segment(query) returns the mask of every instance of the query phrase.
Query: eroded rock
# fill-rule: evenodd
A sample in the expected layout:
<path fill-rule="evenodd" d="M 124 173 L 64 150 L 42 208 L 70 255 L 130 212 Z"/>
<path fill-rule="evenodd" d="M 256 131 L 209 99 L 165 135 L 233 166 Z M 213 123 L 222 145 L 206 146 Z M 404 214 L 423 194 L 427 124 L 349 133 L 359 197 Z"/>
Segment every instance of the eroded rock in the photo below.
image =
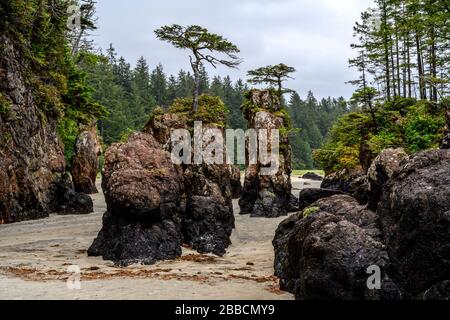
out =
<path fill-rule="evenodd" d="M 260 162 L 256 164 L 247 165 L 242 197 L 239 202 L 241 210 L 241 214 L 249 214 L 253 217 L 279 217 L 288 213 L 292 187 L 290 177 L 291 171 L 291 151 L 287 137 L 280 133 L 280 150 L 278 160 L 278 169 L 273 174 L 263 175 L 262 170 L 271 164 Z M 270 91 L 251 90 L 248 95 L 247 99 L 250 106 L 245 109 L 245 116 L 251 129 L 264 129 L 268 130 L 268 140 L 269 144 L 268 148 L 270 151 L 271 145 L 271 138 L 272 134 L 271 130 L 280 130 L 284 129 L 288 126 L 282 112 L 283 107 L 278 96 Z"/>
<path fill-rule="evenodd" d="M 282 223 L 278 229 L 273 243 L 275 248 L 275 271 L 280 280 L 281 286 L 296 295 L 297 299 L 399 299 L 399 292 L 395 285 L 386 274 L 389 264 L 389 258 L 384 246 L 380 240 L 376 214 L 359 205 L 354 198 L 344 195 L 339 195 L 320 200 L 313 205 L 316 209 L 314 213 L 302 219 L 302 213 L 292 216 Z M 367 284 L 367 268 L 374 265 L 378 266 L 382 272 L 381 290 L 369 290 Z"/>
<path fill-rule="evenodd" d="M 115 144 L 108 149 L 105 155 L 105 164 L 102 183 L 108 210 L 104 217 L 103 226 L 98 236 L 87 252 L 92 256 L 102 256 L 123 265 L 134 263 L 143 263 L 148 264 L 164 259 L 173 259 L 181 255 L 182 236 L 181 231 L 180 201 L 184 186 L 183 176 L 179 169 L 172 164 L 169 152 L 163 150 L 161 145 L 151 136 L 147 134 L 139 133 L 131 135 L 127 143 Z"/>
<path fill-rule="evenodd" d="M 200 253 L 213 253 L 220 256 L 226 253 L 226 249 L 231 243 L 230 236 L 235 225 L 235 221 L 232 204 L 231 173 L 228 166 L 224 165 L 206 165 L 188 166 L 184 172 L 185 181 L 187 193 L 186 210 L 183 216 L 183 229 L 184 241 Z"/>
<path fill-rule="evenodd" d="M 372 163 L 368 171 L 367 176 L 369 186 L 368 191 L 368 205 L 371 210 L 376 211 L 383 189 L 385 185 L 392 176 L 400 167 L 400 163 L 403 159 L 407 157 L 406 152 L 401 148 L 396 149 L 387 149 L 381 152 L 375 159 Z"/>
<path fill-rule="evenodd" d="M 418 153 L 403 160 L 400 164 L 400 169 L 395 172 L 385 188 L 378 206 L 377 212 L 380 217 L 382 233 L 392 262 L 392 277 L 401 288 L 406 295 L 415 296 L 439 282 L 450 279 L 450 150 L 433 150 Z"/>
<path fill-rule="evenodd" d="M 77 192 L 82 192 L 86 194 L 91 194 L 98 193 L 96 186 L 96 181 L 99 164 L 98 159 L 101 153 L 101 145 L 100 140 L 97 134 L 97 129 L 95 124 L 81 133 L 77 139 L 76 148 L 71 170 L 74 187 Z"/>
<path fill-rule="evenodd" d="M 48 217 L 50 212 L 72 212 L 82 208 L 83 213 L 89 205 L 89 199 L 79 194 L 74 193 L 72 183 L 67 184 L 67 179 L 63 149 L 57 134 L 58 113 L 56 109 L 43 110 L 37 103 L 34 89 L 26 79 L 27 62 L 14 42 L 6 35 L 0 33 L 0 46 L 2 50 L 0 57 L 0 97 L 7 108 L 0 113 L 0 224 Z M 58 198 L 61 193 L 65 195 L 64 199 Z"/>
<path fill-rule="evenodd" d="M 304 189 L 300 191 L 299 198 L 299 203 L 298 208 L 299 210 L 303 210 L 320 199 L 330 197 L 334 195 L 345 194 L 342 192 L 337 190 L 323 189 Z"/>
<path fill-rule="evenodd" d="M 324 178 L 321 176 L 315 173 L 311 172 L 305 174 L 301 177 L 304 179 L 316 181 L 323 181 Z"/>

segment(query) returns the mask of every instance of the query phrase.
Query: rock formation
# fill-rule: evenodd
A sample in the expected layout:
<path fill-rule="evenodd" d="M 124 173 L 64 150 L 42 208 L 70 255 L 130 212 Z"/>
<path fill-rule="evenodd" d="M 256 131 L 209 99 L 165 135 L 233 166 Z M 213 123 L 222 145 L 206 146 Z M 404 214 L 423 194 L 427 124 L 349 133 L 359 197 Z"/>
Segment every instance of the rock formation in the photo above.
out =
<path fill-rule="evenodd" d="M 105 153 L 105 166 L 102 184 L 109 211 L 104 215 L 103 228 L 89 250 L 90 255 L 99 255 L 123 265 L 134 263 L 153 263 L 158 260 L 177 258 L 181 253 L 181 244 L 184 243 L 201 253 L 213 253 L 217 255 L 224 255 L 226 248 L 231 244 L 230 237 L 235 224 L 232 203 L 232 181 L 236 179 L 236 172 L 230 165 L 192 164 L 174 165 L 171 158 L 171 132 L 175 129 L 190 129 L 189 118 L 186 114 L 156 112 L 144 129 L 144 133 L 131 135 L 127 143 L 114 145 Z"/>
<path fill-rule="evenodd" d="M 63 149 L 57 135 L 57 123 L 58 115 L 50 112 L 44 112 L 37 103 L 35 93 L 25 77 L 27 64 L 20 52 L 12 41 L 5 35 L 0 35 L 0 47 L 2 51 L 0 55 L 0 188 L 0 223 L 9 223 L 47 217 L 52 211 L 71 212 L 77 212 L 77 205 L 82 203 L 81 211 L 86 211 L 87 198 L 72 192 L 70 177 L 66 175 Z M 67 191 L 65 199 L 58 199 L 62 189 Z M 74 199 L 78 201 L 70 202 Z"/>
<path fill-rule="evenodd" d="M 275 249 L 275 269 L 282 288 L 296 294 L 297 299 L 447 299 L 449 295 L 450 267 L 449 263 L 450 229 L 450 150 L 425 151 L 408 157 L 400 150 L 383 151 L 369 169 L 370 193 L 371 201 L 376 202 L 377 213 L 357 203 L 356 199 L 347 195 L 337 195 L 319 200 L 280 224 L 273 242 Z M 381 290 L 369 290 L 366 284 L 368 278 L 367 267 L 376 266 L 381 269 Z M 382 194 L 377 199 L 376 193 Z"/>
<path fill-rule="evenodd" d="M 239 198 L 240 172 L 232 166 L 225 164 L 205 164 L 197 165 L 191 164 L 179 166 L 179 167 L 183 175 L 185 188 L 183 197 L 185 201 L 185 209 L 182 216 L 182 230 L 184 242 L 201 253 L 213 253 L 219 255 L 225 254 L 225 250 L 231 243 L 230 237 L 235 223 L 232 201 L 233 195 Z M 144 131 L 155 137 L 159 143 L 164 146 L 165 150 L 171 151 L 172 144 L 170 140 L 172 129 L 190 129 L 189 120 L 187 116 L 174 113 L 167 113 L 154 116 L 145 127 Z M 217 127 L 203 123 L 203 130 Z"/>
<path fill-rule="evenodd" d="M 98 192 L 96 185 L 96 181 L 99 164 L 98 158 L 101 153 L 101 144 L 97 132 L 96 126 L 95 124 L 81 133 L 77 139 L 76 144 L 75 157 L 74 157 L 71 170 L 75 191 L 87 194 L 93 194 Z"/>
<path fill-rule="evenodd" d="M 123 265 L 138 263 L 150 264 L 159 260 L 176 258 L 181 255 L 182 236 L 181 231 L 180 201 L 184 186 L 182 172 L 172 164 L 169 152 L 163 150 L 160 144 L 150 135 L 144 133 L 131 135 L 127 143 L 115 144 L 108 149 L 105 155 L 105 164 L 102 183 L 108 210 L 103 219 L 103 228 L 88 251 L 89 256 L 99 256 Z"/>
<path fill-rule="evenodd" d="M 369 290 L 367 286 L 367 268 L 374 265 L 380 267 L 384 276 L 389 265 L 389 257 L 379 238 L 380 234 L 377 228 L 377 215 L 359 205 L 351 196 L 339 195 L 320 200 L 314 204 L 315 212 L 302 220 L 300 213 L 291 217 L 278 228 L 274 242 L 276 254 L 275 267 L 276 274 L 281 280 L 282 287 L 295 294 L 297 299 L 379 299 L 398 298 L 399 294 L 395 285 L 386 275 L 382 280 L 382 290 Z"/>
<path fill-rule="evenodd" d="M 385 188 L 379 204 L 377 213 L 380 217 L 382 234 L 392 261 L 392 277 L 399 285 L 405 294 L 412 296 L 420 294 L 439 282 L 450 279 L 450 150 L 434 150 L 419 153 L 404 160 L 401 164 L 401 168 L 393 176 Z"/>
<path fill-rule="evenodd" d="M 304 179 L 316 181 L 323 181 L 323 177 L 315 173 L 310 172 L 305 174 L 301 177 Z"/>
<path fill-rule="evenodd" d="M 242 186 L 241 177 L 241 172 L 238 166 L 232 165 L 231 167 L 230 165 L 231 175 L 231 187 L 232 195 L 233 199 L 239 199 L 242 195 L 243 190 Z"/>
<path fill-rule="evenodd" d="M 337 190 L 323 189 L 304 189 L 300 191 L 299 197 L 299 201 L 298 210 L 302 211 L 303 210 L 315 202 L 323 198 L 325 198 L 330 197 L 334 195 L 345 194 L 342 192 Z"/>
<path fill-rule="evenodd" d="M 374 211 L 376 211 L 381 195 L 383 188 L 387 182 L 400 167 L 401 160 L 408 156 L 403 149 L 399 148 L 400 149 L 387 149 L 381 152 L 375 159 L 372 163 L 369 169 L 367 174 L 367 178 L 369 186 L 367 194 L 369 208 Z"/>
<path fill-rule="evenodd" d="M 354 194 L 358 188 L 361 184 L 365 177 L 365 172 L 361 169 L 355 169 L 351 170 L 347 169 L 343 169 L 343 170 L 336 172 L 326 176 L 321 184 L 321 188 L 326 189 L 336 190 L 344 192 L 348 194 Z"/>
<path fill-rule="evenodd" d="M 247 96 L 247 101 L 244 105 L 243 109 L 248 123 L 248 127 L 253 129 L 280 130 L 279 166 L 278 171 L 272 175 L 262 175 L 260 170 L 270 164 L 258 162 L 258 164 L 248 164 L 246 171 L 243 192 L 240 202 L 241 214 L 249 214 L 253 217 L 279 217 L 288 213 L 288 208 L 291 197 L 291 152 L 286 131 L 289 126 L 288 121 L 285 116 L 284 109 L 277 94 L 270 91 L 251 90 Z M 247 150 L 249 145 L 247 142 Z"/>
<path fill-rule="evenodd" d="M 232 202 L 231 181 L 231 172 L 228 165 L 205 165 L 194 165 L 188 166 L 184 172 L 187 199 L 186 202 L 186 210 L 183 216 L 183 229 L 184 241 L 194 249 L 201 253 L 212 253 L 221 256 L 226 252 L 225 250 L 231 243 L 230 237 L 235 224 Z"/>

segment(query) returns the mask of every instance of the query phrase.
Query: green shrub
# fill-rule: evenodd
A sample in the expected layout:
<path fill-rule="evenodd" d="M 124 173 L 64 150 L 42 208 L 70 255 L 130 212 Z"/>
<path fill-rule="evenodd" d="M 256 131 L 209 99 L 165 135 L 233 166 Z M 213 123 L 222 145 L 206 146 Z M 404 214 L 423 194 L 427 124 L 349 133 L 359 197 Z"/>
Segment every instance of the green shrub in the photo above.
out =
<path fill-rule="evenodd" d="M 431 148 L 438 147 L 443 137 L 441 129 L 445 126 L 445 119 L 443 116 L 427 115 L 414 115 L 407 119 L 405 130 L 405 141 L 407 149 L 412 153 Z"/>
<path fill-rule="evenodd" d="M 189 124 L 192 125 L 196 121 L 201 121 L 205 124 L 211 124 L 216 126 L 220 128 L 225 128 L 226 124 L 227 118 L 229 111 L 221 99 L 217 97 L 204 94 L 199 97 L 199 107 L 197 112 L 193 112 L 193 103 L 192 98 L 180 98 L 175 100 L 169 110 L 170 114 L 171 113 L 177 114 L 185 116 L 189 119 Z"/>

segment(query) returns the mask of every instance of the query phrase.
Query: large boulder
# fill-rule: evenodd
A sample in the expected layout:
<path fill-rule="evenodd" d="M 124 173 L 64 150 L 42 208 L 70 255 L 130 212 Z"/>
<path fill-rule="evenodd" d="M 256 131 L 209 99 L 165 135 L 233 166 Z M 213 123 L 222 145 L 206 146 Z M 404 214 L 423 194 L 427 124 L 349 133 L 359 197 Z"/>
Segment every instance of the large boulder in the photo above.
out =
<path fill-rule="evenodd" d="M 321 176 L 317 174 L 312 172 L 309 172 L 305 174 L 302 177 L 303 179 L 315 181 L 323 181 L 324 178 Z"/>
<path fill-rule="evenodd" d="M 107 204 L 107 212 L 104 217 L 102 230 L 88 251 L 90 256 L 102 256 L 119 264 L 126 265 L 133 263 L 142 263 L 149 264 L 164 259 L 172 259 L 181 255 L 181 248 L 182 238 L 181 231 L 180 200 L 183 193 L 184 183 L 183 176 L 179 169 L 172 164 L 170 153 L 163 150 L 161 145 L 150 135 L 141 133 L 131 135 L 127 143 L 114 144 L 106 152 L 102 184 Z"/>
<path fill-rule="evenodd" d="M 395 172 L 400 168 L 400 164 L 403 159 L 407 157 L 407 153 L 401 148 L 396 149 L 387 149 L 381 152 L 375 159 L 372 163 L 368 171 L 367 176 L 369 187 L 368 205 L 371 210 L 376 211 L 383 189 L 385 185 Z"/>
<path fill-rule="evenodd" d="M 342 192 L 337 190 L 323 189 L 316 189 L 310 188 L 312 189 L 304 189 L 300 191 L 299 197 L 299 201 L 298 210 L 303 210 L 312 204 L 321 199 L 330 197 L 334 195 L 336 195 L 345 194 Z"/>
<path fill-rule="evenodd" d="M 213 253 L 220 256 L 224 255 L 226 249 L 231 243 L 230 237 L 235 224 L 232 201 L 231 178 L 231 174 L 230 167 L 226 165 L 191 165 L 186 168 L 184 172 L 187 199 L 186 202 L 186 210 L 183 216 L 183 229 L 184 241 L 200 253 Z"/>
<path fill-rule="evenodd" d="M 270 165 L 270 158 L 265 162 L 258 161 L 258 164 L 248 164 L 246 171 L 243 193 L 239 203 L 242 214 L 249 214 L 253 217 L 278 217 L 288 214 L 292 188 L 290 176 L 291 172 L 291 149 L 289 145 L 288 137 L 281 132 L 288 127 L 287 119 L 283 116 L 283 108 L 279 96 L 268 90 L 251 90 L 248 94 L 244 109 L 249 128 L 257 130 L 263 129 L 268 131 L 268 149 L 272 148 L 271 144 L 272 130 L 280 130 L 280 145 L 278 159 L 278 170 L 272 174 L 266 175 L 262 174 L 262 170 Z M 246 148 L 251 145 L 247 142 Z"/>
<path fill-rule="evenodd" d="M 348 194 L 353 194 L 356 192 L 362 178 L 364 179 L 365 175 L 364 171 L 359 169 L 343 169 L 339 171 L 328 175 L 324 179 L 321 185 L 321 188 L 326 189 L 341 191 Z"/>
<path fill-rule="evenodd" d="M 16 41 L 0 32 L 0 179 L 0 224 L 48 217 L 50 213 L 82 210 L 89 211 L 81 202 L 89 207 L 89 200 L 82 195 L 74 193 L 71 183 L 67 184 L 67 179 L 63 147 L 58 137 L 57 130 L 59 115 L 56 108 L 50 107 L 46 110 L 39 104 L 37 94 L 38 90 L 26 80 L 29 74 L 28 63 Z M 64 200 L 57 197 L 62 193 L 67 196 Z"/>
<path fill-rule="evenodd" d="M 344 195 L 337 195 L 332 197 L 320 200 L 313 205 L 312 213 L 302 219 L 302 213 L 292 216 L 282 223 L 278 229 L 273 243 L 275 248 L 275 273 L 280 279 L 282 288 L 286 289 L 295 294 L 297 299 L 399 299 L 399 293 L 395 285 L 386 274 L 389 264 L 389 258 L 385 247 L 380 240 L 376 214 L 359 205 L 354 198 Z M 381 290 L 371 290 L 367 285 L 367 281 L 370 275 L 367 271 L 371 266 L 378 266 L 381 271 Z"/>
<path fill-rule="evenodd" d="M 100 140 L 97 134 L 97 129 L 95 124 L 81 133 L 77 139 L 75 150 L 75 155 L 73 159 L 71 171 L 75 191 L 90 194 L 98 193 L 96 186 L 96 181 L 99 164 L 99 157 L 102 151 Z"/>
<path fill-rule="evenodd" d="M 360 168 L 356 169 L 349 169 L 345 168 L 341 170 L 330 174 L 325 177 L 321 185 L 321 189 L 326 189 L 340 191 L 353 196 L 358 200 L 359 204 L 366 204 L 369 200 L 369 196 L 368 192 L 369 186 L 366 174 L 364 170 Z"/>
<path fill-rule="evenodd" d="M 440 282 L 450 279 L 450 150 L 434 150 L 421 152 L 402 161 L 399 169 L 395 172 L 386 186 L 379 202 L 377 212 L 380 217 L 381 227 L 384 241 L 387 246 L 392 265 L 391 276 L 401 288 L 405 295 L 412 297 L 421 293 Z"/>

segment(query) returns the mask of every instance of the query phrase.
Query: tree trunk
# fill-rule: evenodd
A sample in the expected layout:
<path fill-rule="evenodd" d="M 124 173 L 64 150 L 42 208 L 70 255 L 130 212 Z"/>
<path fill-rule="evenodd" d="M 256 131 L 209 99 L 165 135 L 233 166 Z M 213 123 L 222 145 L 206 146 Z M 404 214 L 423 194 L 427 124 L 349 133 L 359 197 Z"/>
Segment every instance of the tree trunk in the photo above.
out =
<path fill-rule="evenodd" d="M 408 85 L 408 97 L 411 98 L 412 98 L 412 82 L 411 65 L 411 61 L 410 44 L 409 39 L 408 39 L 406 44 L 407 46 L 407 63 Z"/>
<path fill-rule="evenodd" d="M 194 76 L 193 98 L 193 110 L 195 113 L 198 112 L 199 106 L 199 98 L 200 78 L 200 71 L 201 61 L 199 56 L 197 52 L 195 51 L 194 50 L 194 54 L 196 58 L 196 62 L 193 62 L 191 57 L 191 65 L 193 70 Z"/>
<path fill-rule="evenodd" d="M 416 32 L 415 38 L 416 38 L 417 58 L 419 79 L 419 83 L 420 99 L 424 100 L 427 99 L 426 90 L 426 88 L 424 82 L 424 71 L 423 64 L 421 47 L 420 43 L 420 39 L 418 33 Z"/>

